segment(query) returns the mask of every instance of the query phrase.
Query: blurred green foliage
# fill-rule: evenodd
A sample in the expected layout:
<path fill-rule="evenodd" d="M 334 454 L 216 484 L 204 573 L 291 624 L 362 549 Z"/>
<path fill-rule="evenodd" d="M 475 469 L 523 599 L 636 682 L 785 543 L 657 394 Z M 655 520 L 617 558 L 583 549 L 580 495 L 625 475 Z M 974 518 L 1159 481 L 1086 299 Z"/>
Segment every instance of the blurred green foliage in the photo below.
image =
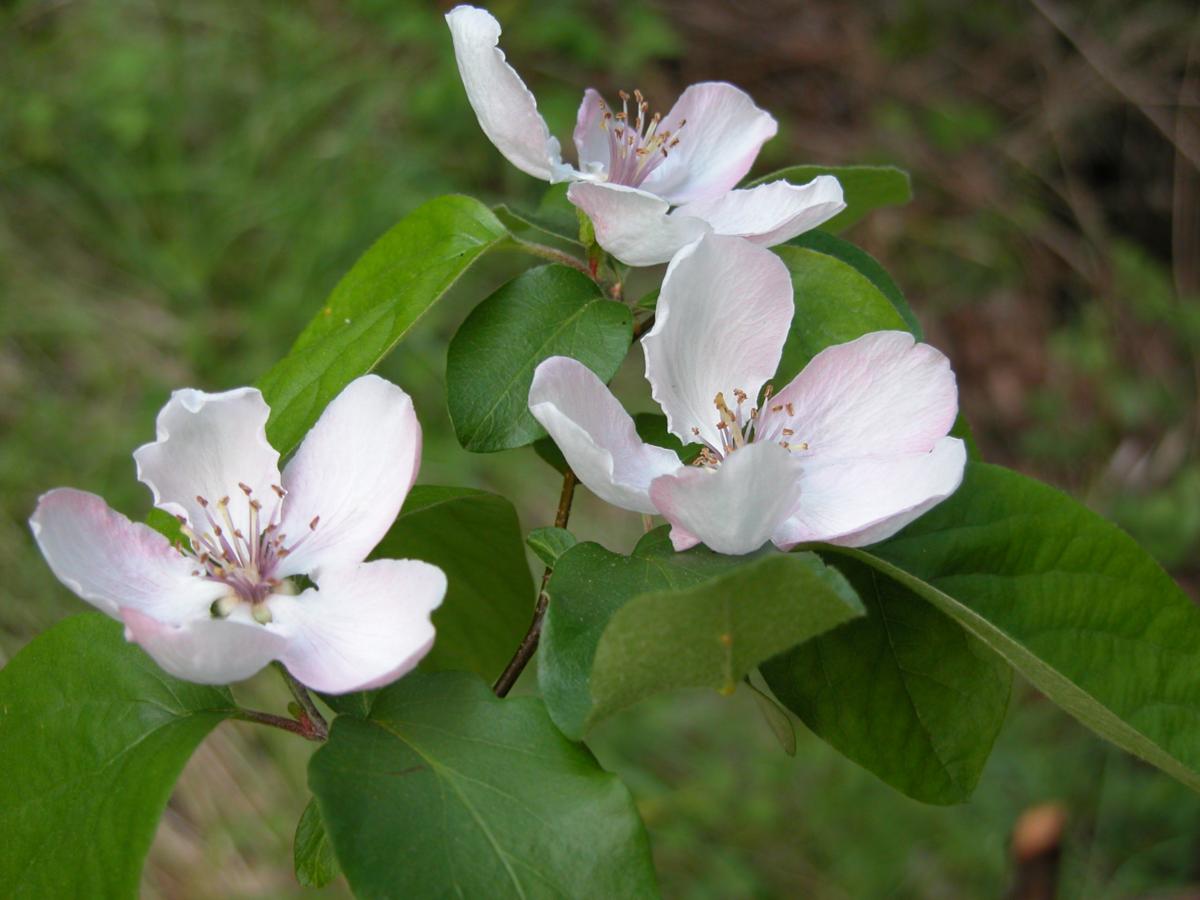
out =
<path fill-rule="evenodd" d="M 462 92 L 440 10 L 414 0 L 158 3 L 151 0 L 11 0 L 0 5 L 0 581 L 0 662 L 53 620 L 83 608 L 47 572 L 24 525 L 40 491 L 65 483 L 98 492 L 132 516 L 145 513 L 149 495 L 134 481 L 130 450 L 153 437 L 153 417 L 172 387 L 219 389 L 255 381 L 285 350 L 353 259 L 404 213 L 428 197 L 454 190 L 534 208 L 543 188 L 507 165 L 481 135 Z M 959 372 L 965 408 L 988 457 L 1052 479 L 1120 521 L 1191 586 L 1200 538 L 1200 467 L 1195 450 L 1200 307 L 1187 261 L 1169 247 L 1179 215 L 1174 149 L 1030 7 L 909 0 L 851 12 L 827 0 L 748 7 L 713 3 L 501 0 L 491 7 L 506 26 L 503 43 L 566 145 L 582 85 L 653 88 L 664 101 L 686 81 L 723 77 L 740 83 L 782 120 L 759 171 L 790 163 L 895 163 L 913 171 L 916 204 L 869 218 L 849 234 L 887 265 Z M 670 896 L 998 896 L 1010 878 L 1007 837 L 1022 808 L 1059 800 L 1069 814 L 1063 878 L 1064 896 L 1125 896 L 1197 889 L 1200 803 L 1173 781 L 1104 746 L 1043 702 L 1023 691 L 973 801 L 953 810 L 916 806 L 803 733 L 795 760 L 781 753 L 743 691 L 732 699 L 686 694 L 640 706 L 604 724 L 595 743 L 600 758 L 630 781 L 650 828 Z M 309 748 L 222 727 L 191 765 L 160 833 L 144 884 L 146 896 L 282 896 L 297 891 L 290 869 L 292 828 L 306 800 L 302 767 Z M 422 482 L 482 485 L 513 497 L 526 530 L 550 523 L 557 494 L 553 472 L 528 451 L 472 457 L 457 446 L 445 412 L 445 344 L 475 302 L 518 269 L 518 260 L 495 259 L 473 274 L 409 337 L 383 370 L 413 393 L 427 433 Z M 1094 6 L 1086 22 L 1148 82 L 1176 89 L 1195 30 L 1194 5 L 1162 1 L 1129 10 L 1109 0 Z M 641 524 L 584 494 L 572 520 L 575 533 L 627 551 Z M 634 359 L 616 381 L 647 408 Z M 249 691 L 279 700 L 276 686 L 255 682 Z"/>

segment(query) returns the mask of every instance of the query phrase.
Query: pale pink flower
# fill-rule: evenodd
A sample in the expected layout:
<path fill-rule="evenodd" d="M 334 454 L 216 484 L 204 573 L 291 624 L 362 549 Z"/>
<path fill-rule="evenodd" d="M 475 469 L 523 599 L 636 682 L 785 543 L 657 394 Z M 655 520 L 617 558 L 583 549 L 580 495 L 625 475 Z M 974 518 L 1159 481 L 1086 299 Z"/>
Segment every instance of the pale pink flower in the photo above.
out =
<path fill-rule="evenodd" d="M 264 431 L 270 410 L 257 388 L 243 388 L 212 394 L 190 389 L 175 391 L 157 418 L 157 440 L 134 451 L 139 479 L 151 489 L 156 506 L 178 517 L 186 541 L 174 546 L 156 530 L 113 511 L 99 496 L 65 487 L 43 494 L 30 521 L 37 543 L 56 576 L 79 597 L 126 625 L 126 635 L 171 674 L 194 682 L 222 684 L 248 678 L 272 660 L 280 660 L 297 679 L 318 691 L 338 693 L 379 687 L 407 673 L 429 651 L 435 635 L 429 616 L 444 598 L 447 580 L 439 568 L 418 560 L 364 560 L 393 523 L 415 478 L 420 461 L 421 431 L 410 397 L 393 384 L 371 374 L 353 381 L 330 403 L 282 472 Z M 313 585 L 300 590 L 296 577 L 306 575 Z"/>
<path fill-rule="evenodd" d="M 513 165 L 530 175 L 553 183 L 572 181 L 567 197 L 592 219 L 598 244 L 628 265 L 642 266 L 669 261 L 676 251 L 707 233 L 737 235 L 759 244 L 775 245 L 817 226 L 845 208 L 837 178 L 823 175 L 800 187 L 780 180 L 743 191 L 733 189 L 750 169 L 763 143 L 777 133 L 777 122 L 740 89 L 727 83 L 707 82 L 689 86 L 665 116 L 653 114 L 639 90 L 613 107 L 589 87 L 579 108 L 574 135 L 579 167 L 563 162 L 560 145 L 538 111 L 536 100 L 498 46 L 501 26 L 489 12 L 470 6 L 457 6 L 447 16 L 461 77 L 483 132 Z"/>
<path fill-rule="evenodd" d="M 654 328 L 642 339 L 648 381 L 674 435 L 704 448 L 696 465 L 683 466 L 672 451 L 642 442 L 631 418 L 596 375 L 576 360 L 554 356 L 536 369 L 529 397 L 530 410 L 553 437 L 578 478 L 603 500 L 633 511 L 664 516 L 672 524 L 671 539 L 679 551 L 701 543 L 722 554 L 745 554 L 769 541 L 785 550 L 805 541 L 861 546 L 885 539 L 954 492 L 961 480 L 966 458 L 963 441 L 947 436 L 957 414 L 957 387 L 949 362 L 940 352 L 900 331 L 875 332 L 822 350 L 782 391 L 762 390 L 777 369 L 794 312 L 793 289 L 787 268 L 774 253 L 737 238 L 708 235 L 681 251 L 670 263 L 659 297 Z"/>

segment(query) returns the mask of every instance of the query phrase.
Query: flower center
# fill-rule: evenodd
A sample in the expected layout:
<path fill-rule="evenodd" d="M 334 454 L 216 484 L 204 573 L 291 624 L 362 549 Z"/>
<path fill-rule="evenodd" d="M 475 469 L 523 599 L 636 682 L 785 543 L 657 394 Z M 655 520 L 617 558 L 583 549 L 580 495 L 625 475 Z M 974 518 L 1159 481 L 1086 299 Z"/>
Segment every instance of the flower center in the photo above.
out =
<path fill-rule="evenodd" d="M 657 112 L 648 117 L 649 105 L 639 90 L 635 90 L 632 97 L 625 91 L 619 91 L 623 111 L 613 113 L 601 99 L 600 104 L 602 113 L 601 126 L 608 134 L 610 147 L 610 159 L 608 177 L 610 183 L 633 187 L 638 187 L 669 156 L 669 151 L 679 144 L 679 132 L 686 123 L 686 119 L 680 121 L 674 132 L 660 128 L 661 114 Z M 631 119 L 630 99 L 634 100 L 634 111 Z"/>
<path fill-rule="evenodd" d="M 771 403 L 773 388 L 769 383 L 763 391 L 763 410 L 756 406 L 747 406 L 748 396 L 745 391 L 736 388 L 732 391 L 735 401 L 733 408 L 728 405 L 723 392 L 717 393 L 713 402 L 718 414 L 716 426 L 721 438 L 721 447 L 716 447 L 701 439 L 704 446 L 693 464 L 714 468 L 731 453 L 753 442 L 758 438 L 776 440 L 783 448 L 793 452 L 809 450 L 807 441 L 793 441 L 796 432 L 792 426 L 796 414 L 792 403 Z M 700 428 L 692 427 L 693 436 L 700 437 Z"/>
<path fill-rule="evenodd" d="M 289 545 L 286 534 L 279 531 L 282 505 L 287 492 L 279 485 L 271 485 L 275 497 L 270 515 L 262 517 L 263 504 L 256 498 L 248 484 L 238 483 L 248 502 L 248 519 L 244 529 L 235 523 L 230 512 L 230 498 L 225 496 L 213 503 L 201 495 L 195 498 L 206 516 L 207 529 L 197 523 L 189 524 L 184 516 L 178 516 L 182 532 L 191 546 L 176 545 L 179 552 L 199 564 L 193 575 L 226 585 L 231 591 L 212 604 L 212 615 L 219 618 L 227 617 L 241 601 L 251 604 L 253 617 L 263 625 L 272 620 L 264 601 L 272 594 L 286 591 L 286 583 L 273 575 L 279 562 L 295 550 L 318 527 L 320 516 L 315 517 L 309 524 L 309 531 Z"/>

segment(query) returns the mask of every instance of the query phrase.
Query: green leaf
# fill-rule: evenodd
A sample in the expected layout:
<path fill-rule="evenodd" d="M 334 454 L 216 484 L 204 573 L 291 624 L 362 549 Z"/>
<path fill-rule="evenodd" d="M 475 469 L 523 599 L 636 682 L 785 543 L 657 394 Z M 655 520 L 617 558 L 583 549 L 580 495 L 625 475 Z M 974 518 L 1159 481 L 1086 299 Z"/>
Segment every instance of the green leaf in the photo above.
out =
<path fill-rule="evenodd" d="M 543 220 L 538 214 L 514 208 L 506 204 L 500 204 L 492 208 L 493 212 L 511 233 L 520 238 L 541 243 L 547 243 L 557 249 L 577 255 L 581 253 L 583 246 L 578 239 L 578 225 L 572 217 L 566 230 L 560 220 Z"/>
<path fill-rule="evenodd" d="M 569 468 L 563 455 L 552 438 L 547 436 L 536 440 L 532 445 L 537 456 L 561 474 L 565 474 Z"/>
<path fill-rule="evenodd" d="M 906 327 L 917 340 L 923 340 L 923 333 L 920 323 L 898 286 L 881 264 L 873 257 L 855 245 L 827 232 L 815 230 L 802 234 L 787 243 L 791 245 L 813 250 L 834 257 L 851 266 L 868 279 L 890 302 L 904 320 Z"/>
<path fill-rule="evenodd" d="M 870 332 L 885 330 L 907 330 L 920 340 L 920 326 L 892 281 L 875 261 L 852 245 L 832 236 L 810 231 L 792 243 L 809 243 L 813 246 L 781 246 L 774 249 L 789 268 L 794 286 L 796 309 L 774 383 L 778 390 L 788 384 L 818 352 L 831 345 L 850 341 Z M 970 459 L 978 460 L 980 455 L 969 426 L 961 412 L 951 433 L 966 442 Z"/>
<path fill-rule="evenodd" d="M 635 428 L 640 438 L 647 443 L 673 450 L 684 464 L 690 464 L 699 454 L 702 447 L 698 444 L 684 444 L 673 434 L 668 431 L 666 416 L 662 414 L 643 412 L 634 415 Z"/>
<path fill-rule="evenodd" d="M 746 188 L 782 179 L 795 184 L 806 184 L 819 175 L 835 175 L 842 186 L 847 208 L 832 219 L 820 226 L 823 230 L 836 233 L 844 230 L 857 222 L 871 211 L 880 207 L 907 204 L 912 198 L 911 181 L 907 172 L 892 166 L 849 166 L 831 167 L 812 165 L 801 165 L 785 168 L 749 182 Z"/>
<path fill-rule="evenodd" d="M 708 687 L 728 694 L 756 664 L 863 612 L 860 602 L 843 577 L 812 554 L 765 551 L 746 557 L 723 556 L 701 547 L 676 554 L 663 527 L 644 536 L 630 557 L 615 554 L 594 543 L 581 543 L 560 557 L 548 586 L 550 602 L 543 629 L 539 667 L 540 688 L 555 722 L 569 736 L 580 737 L 592 723 L 657 692 L 688 687 Z"/>
<path fill-rule="evenodd" d="M 297 879 L 301 885 L 308 887 L 323 888 L 333 881 L 340 873 L 340 868 L 328 838 L 318 805 L 314 799 L 310 799 L 298 823 L 294 840 L 294 867 Z"/>
<path fill-rule="evenodd" d="M 852 266 L 833 256 L 815 250 L 785 245 L 774 248 L 791 273 L 795 295 L 795 312 L 775 382 L 780 390 L 821 350 L 829 346 L 853 340 L 867 333 L 883 330 L 910 330 L 897 309 L 871 280 Z"/>
<path fill-rule="evenodd" d="M 533 530 L 525 540 L 528 545 L 547 566 L 553 567 L 561 555 L 577 543 L 576 537 L 569 531 L 563 528 L 551 527 L 544 527 Z"/>
<path fill-rule="evenodd" d="M 474 261 L 509 236 L 503 225 L 487 207 L 472 198 L 454 195 L 436 198 L 420 206 L 381 237 L 339 282 L 322 309 L 303 331 L 287 355 L 258 382 L 272 411 L 267 430 L 272 446 L 285 454 L 296 446 L 327 405 L 353 379 L 371 371 Z"/>
<path fill-rule="evenodd" d="M 1109 741 L 1152 763 L 1196 790 L 1200 785 L 1200 610 L 1127 534 L 1053 488 L 998 467 L 971 462 L 960 491 L 893 538 L 868 550 L 829 549 L 854 557 L 913 591 L 981 639 L 1056 703 Z"/>
<path fill-rule="evenodd" d="M 660 297 L 661 287 L 656 287 L 642 296 L 636 303 L 635 308 L 652 312 L 656 311 L 657 303 Z"/>
<path fill-rule="evenodd" d="M 563 355 L 582 361 L 606 383 L 616 372 L 632 341 L 632 314 L 626 306 L 604 298 L 596 284 L 580 272 L 557 264 L 529 270 L 491 294 L 468 316 L 450 343 L 447 361 L 447 402 L 457 437 L 464 448 L 476 452 L 489 452 L 527 445 L 545 434 L 528 409 L 528 393 L 536 366 L 549 357 Z"/>
<path fill-rule="evenodd" d="M 945 804 L 961 802 L 970 797 L 1005 718 L 1012 672 L 1005 662 L 955 622 L 903 586 L 848 558 L 834 563 L 854 587 L 866 607 L 868 615 L 815 638 L 763 664 L 761 671 L 775 696 L 831 745 L 904 793 L 923 802 Z"/>
<path fill-rule="evenodd" d="M 438 638 L 421 665 L 427 670 L 464 669 L 489 679 L 500 673 L 525 633 L 534 604 L 535 589 L 526 559 L 520 524 L 512 504 L 502 496 L 467 488 L 418 485 L 412 489 L 396 522 L 374 552 L 373 558 L 420 559 L 441 567 L 448 577 L 448 590 L 444 602 L 432 615 Z"/>
<path fill-rule="evenodd" d="M 65 620 L 33 640 L 0 671 L 0 757 L 5 769 L 0 785 L 0 879 L 7 896 L 54 897 L 136 896 L 143 862 L 172 788 L 189 756 L 212 728 L 233 712 L 233 701 L 226 689 L 191 684 L 169 677 L 137 647 L 124 641 L 120 624 L 100 614 L 84 614 Z"/>
<path fill-rule="evenodd" d="M 345 874 L 356 896 L 377 898 L 474 897 L 641 897 L 657 895 L 647 839 L 630 794 L 617 778 L 601 769 L 586 748 L 567 740 L 554 728 L 541 701 L 533 696 L 498 700 L 481 680 L 462 673 L 415 673 L 379 693 L 368 719 L 342 715 L 333 722 L 330 738 L 311 758 L 308 778 Z"/>

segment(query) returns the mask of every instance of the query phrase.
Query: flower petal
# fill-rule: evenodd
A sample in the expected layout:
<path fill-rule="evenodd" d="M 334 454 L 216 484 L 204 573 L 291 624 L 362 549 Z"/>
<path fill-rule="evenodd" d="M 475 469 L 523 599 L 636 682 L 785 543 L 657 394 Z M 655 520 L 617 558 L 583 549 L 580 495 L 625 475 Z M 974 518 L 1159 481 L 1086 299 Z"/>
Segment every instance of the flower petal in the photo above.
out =
<path fill-rule="evenodd" d="M 659 475 L 675 471 L 682 466 L 678 458 L 671 450 L 644 443 L 637 434 L 633 420 L 599 378 L 582 363 L 567 357 L 553 357 L 541 363 L 535 372 L 529 395 L 529 406 L 533 415 L 549 432 L 579 480 L 605 501 L 626 509 L 653 514 L 656 510 L 648 495 L 650 483 Z"/>
<path fill-rule="evenodd" d="M 230 497 L 229 511 L 236 526 L 243 529 L 248 521 L 249 502 L 238 483 L 246 484 L 265 505 L 277 500 L 270 486 L 279 484 L 278 453 L 267 441 L 265 427 L 270 411 L 258 389 L 246 387 L 214 394 L 192 389 L 176 390 L 157 417 L 157 441 L 139 447 L 133 454 L 139 479 L 153 491 L 155 505 L 175 515 L 184 515 L 197 530 L 208 530 L 205 510 L 195 499 L 202 496 L 215 505 L 222 497 Z"/>
<path fill-rule="evenodd" d="M 700 219 L 668 213 L 670 207 L 666 201 L 639 189 L 616 184 L 576 182 L 568 190 L 568 199 L 587 214 L 593 223 L 597 243 L 609 253 L 630 266 L 649 266 L 669 261 L 679 249 L 701 237 L 711 229 Z"/>
<path fill-rule="evenodd" d="M 821 541 L 847 546 L 865 546 L 886 539 L 953 493 L 961 482 L 966 459 L 965 444 L 957 438 L 945 437 L 936 442 L 931 451 L 897 455 L 887 458 L 857 459 L 806 466 L 801 481 L 800 501 L 793 514 L 771 539 L 782 549 L 788 549 L 800 542 Z"/>
<path fill-rule="evenodd" d="M 672 525 L 672 539 L 677 549 L 684 549 L 697 539 L 716 552 L 733 555 L 749 553 L 761 547 L 791 514 L 801 495 L 800 483 L 801 463 L 778 444 L 753 443 L 730 454 L 715 470 L 704 467 L 686 467 L 674 474 L 657 477 L 650 487 L 650 495 L 658 510 Z"/>
<path fill-rule="evenodd" d="M 611 145 L 608 131 L 601 126 L 606 102 L 596 90 L 587 88 L 577 114 L 577 121 L 573 135 L 573 141 L 577 150 L 580 173 L 598 177 L 609 170 Z"/>
<path fill-rule="evenodd" d="M 672 212 L 672 217 L 688 216 L 704 220 L 716 234 L 737 235 L 764 246 L 774 246 L 822 224 L 846 208 L 842 190 L 835 176 L 822 175 L 802 187 L 781 180 L 744 190 L 733 190 L 716 198 L 689 203 Z"/>
<path fill-rule="evenodd" d="M 873 332 L 850 342 L 828 347 L 818 353 L 787 387 L 774 397 L 758 431 L 762 439 L 779 440 L 785 427 L 795 433 L 785 438 L 794 445 L 808 444 L 807 457 L 833 462 L 862 457 L 884 457 L 929 451 L 950 429 L 958 412 L 956 379 L 946 356 L 930 345 L 919 343 L 906 331 Z"/>
<path fill-rule="evenodd" d="M 714 398 L 721 391 L 732 408 L 734 390 L 745 391 L 751 404 L 761 388 L 777 368 L 794 311 L 793 289 L 788 269 L 774 253 L 738 238 L 710 234 L 679 252 L 668 267 L 656 309 L 656 324 L 642 340 L 652 393 L 667 415 L 669 430 L 686 443 L 696 442 L 697 436 L 719 450 L 722 444 Z"/>
<path fill-rule="evenodd" d="M 275 574 L 280 577 L 307 572 L 315 579 L 321 567 L 361 563 L 381 539 L 397 516 L 419 468 L 423 435 L 410 398 L 403 390 L 378 376 L 368 375 L 354 380 L 327 406 L 286 467 L 282 477 L 286 494 L 280 531 L 287 536 L 289 545 L 302 538 L 301 544 L 280 562 Z"/>
<path fill-rule="evenodd" d="M 415 560 L 379 560 L 325 571 L 316 589 L 309 589 L 295 597 L 274 596 L 269 600 L 273 623 L 288 633 L 288 644 L 280 658 L 292 674 L 304 684 L 319 691 L 334 694 L 380 687 L 409 672 L 432 647 L 435 633 L 429 614 L 441 604 L 448 582 L 438 567 Z"/>
<path fill-rule="evenodd" d="M 571 167 L 562 162 L 559 141 L 550 134 L 547 124 L 538 111 L 536 100 L 517 73 L 505 60 L 505 56 L 498 46 L 501 28 L 496 19 L 485 10 L 460 4 L 445 16 L 451 32 L 459 71 L 470 103 L 485 134 L 512 164 L 529 175 L 552 182 L 567 180 L 572 174 Z"/>
<path fill-rule="evenodd" d="M 70 591 L 109 615 L 119 619 L 121 607 L 131 608 L 179 622 L 195 614 L 206 614 L 212 602 L 228 590 L 222 586 L 191 575 L 197 564 L 178 553 L 163 536 L 144 524 L 134 522 L 107 506 L 101 496 L 61 487 L 42 495 L 29 522 L 35 539 L 54 574 Z"/>
<path fill-rule="evenodd" d="M 241 604 L 228 619 L 216 619 L 206 615 L 176 625 L 168 624 L 132 608 L 122 608 L 121 613 L 126 626 L 126 638 L 142 647 L 164 671 L 185 680 L 207 684 L 227 684 L 249 678 L 274 659 L 279 658 L 287 646 L 287 638 L 276 629 L 262 625 L 252 620 L 247 605 Z"/>
<path fill-rule="evenodd" d="M 771 115 L 758 107 L 744 91 L 728 83 L 710 82 L 691 85 L 686 89 L 662 123 L 662 128 L 676 135 L 679 141 L 662 163 L 641 185 L 643 189 L 678 204 L 718 197 L 733 188 L 750 169 L 763 143 L 777 133 L 777 123 Z M 682 130 L 679 123 L 686 120 Z"/>

